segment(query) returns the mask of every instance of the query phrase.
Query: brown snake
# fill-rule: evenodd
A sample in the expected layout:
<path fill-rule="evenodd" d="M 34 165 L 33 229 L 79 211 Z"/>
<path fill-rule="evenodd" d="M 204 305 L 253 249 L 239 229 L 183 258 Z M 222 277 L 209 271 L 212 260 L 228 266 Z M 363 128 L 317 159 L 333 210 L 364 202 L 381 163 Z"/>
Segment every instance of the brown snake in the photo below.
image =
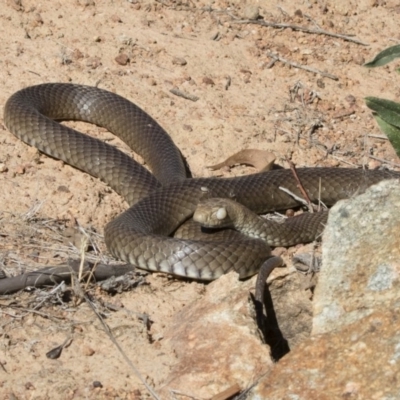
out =
<path fill-rule="evenodd" d="M 5 105 L 4 120 L 8 129 L 25 142 L 51 156 L 64 161 L 104 181 L 127 200 L 131 207 L 105 226 L 105 241 L 110 252 L 118 258 L 141 268 L 204 280 L 214 279 L 232 269 L 238 271 L 241 279 L 254 274 L 270 254 L 269 246 L 260 240 L 246 239 L 222 242 L 177 239 L 170 236 L 183 221 L 191 217 L 200 199 L 206 197 L 230 197 L 257 213 L 297 206 L 295 199 L 278 188 L 282 186 L 301 197 L 291 170 L 279 170 L 232 178 L 187 178 L 185 166 L 179 151 L 163 128 L 140 108 L 118 95 L 98 88 L 71 84 L 54 83 L 28 87 L 12 95 Z M 338 200 L 362 192 L 369 186 L 383 179 L 400 177 L 400 173 L 376 170 L 321 168 L 299 168 L 298 174 L 311 199 L 321 199 L 326 205 L 332 205 Z M 118 136 L 145 159 L 154 175 L 123 153 L 103 142 L 89 137 L 60 124 L 54 120 L 81 120 L 104 127 Z"/>

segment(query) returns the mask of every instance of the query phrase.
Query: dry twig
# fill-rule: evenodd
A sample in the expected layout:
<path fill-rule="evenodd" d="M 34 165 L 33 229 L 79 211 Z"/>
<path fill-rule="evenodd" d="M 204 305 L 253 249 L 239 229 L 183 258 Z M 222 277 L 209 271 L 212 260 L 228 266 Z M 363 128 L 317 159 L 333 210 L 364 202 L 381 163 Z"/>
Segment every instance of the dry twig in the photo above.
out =
<path fill-rule="evenodd" d="M 74 261 L 54 267 L 49 267 L 23 274 L 13 277 L 0 280 L 0 294 L 9 294 L 30 287 L 36 288 L 57 283 L 66 282 L 70 280 L 73 273 L 79 273 L 80 269 L 80 262 L 79 261 Z M 135 270 L 135 267 L 129 264 L 117 265 L 96 264 L 95 269 L 93 264 L 86 262 L 84 266 L 83 272 L 91 274 L 96 281 L 107 279 L 113 276 L 119 276 Z"/>
<path fill-rule="evenodd" d="M 240 386 L 237 383 L 231 386 L 227 389 L 212 397 L 211 400 L 226 400 L 239 393 L 241 390 Z"/>
<path fill-rule="evenodd" d="M 236 20 L 231 23 L 242 24 L 254 24 L 269 27 L 280 29 L 290 29 L 307 33 L 313 34 L 324 35 L 333 37 L 348 41 L 365 46 L 369 46 L 369 44 L 361 41 L 349 35 L 339 34 L 323 30 L 318 28 L 316 29 L 311 29 L 307 27 L 302 26 L 283 23 L 277 23 L 268 21 L 260 20 Z"/>
<path fill-rule="evenodd" d="M 277 61 L 279 61 L 296 68 L 302 69 L 316 74 L 320 74 L 320 75 L 337 81 L 340 79 L 336 76 L 332 74 L 313 68 L 288 60 L 278 55 L 271 52 L 267 52 L 267 56 Z"/>
<path fill-rule="evenodd" d="M 393 167 L 397 167 L 400 168 L 400 164 L 392 162 L 372 155 L 368 155 L 369 158 L 379 161 L 383 163 L 389 164 L 393 166 Z"/>
<path fill-rule="evenodd" d="M 307 206 L 309 210 L 310 213 L 314 212 L 314 206 L 309 197 L 307 192 L 304 187 L 297 173 L 295 166 L 292 161 L 291 161 L 287 159 L 286 161 L 287 161 L 295 179 L 297 183 L 297 186 L 302 194 L 307 203 Z"/>
<path fill-rule="evenodd" d="M 126 362 L 130 367 L 138 378 L 143 384 L 154 399 L 160 400 L 159 396 L 156 393 L 147 383 L 138 370 L 133 364 L 121 347 L 120 345 L 114 336 L 111 330 L 102 317 L 92 302 L 89 298 L 85 292 L 83 295 L 85 300 L 97 317 L 102 325 L 105 331 Z"/>

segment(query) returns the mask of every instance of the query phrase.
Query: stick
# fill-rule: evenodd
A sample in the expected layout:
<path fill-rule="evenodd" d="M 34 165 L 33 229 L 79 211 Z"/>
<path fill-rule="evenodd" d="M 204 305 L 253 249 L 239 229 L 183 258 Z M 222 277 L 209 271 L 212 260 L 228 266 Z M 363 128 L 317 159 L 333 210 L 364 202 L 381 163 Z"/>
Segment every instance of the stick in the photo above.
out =
<path fill-rule="evenodd" d="M 64 264 L 54 267 L 48 267 L 39 270 L 0 280 L 0 294 L 7 294 L 30 287 L 34 287 L 35 288 L 62 282 L 63 281 L 69 281 L 71 278 L 71 270 L 75 273 L 79 273 L 80 267 L 80 261 L 74 261 L 68 264 Z M 97 281 L 106 279 L 112 276 L 120 276 L 136 269 L 131 264 L 115 265 L 97 264 L 95 270 L 93 271 L 93 265 L 89 263 L 85 263 L 84 272 L 88 272 L 93 274 L 93 276 Z"/>
<path fill-rule="evenodd" d="M 160 400 L 160 398 L 157 394 L 153 389 L 153 388 L 148 385 L 146 381 L 142 376 L 139 371 L 133 364 L 124 351 L 114 336 L 111 330 L 104 320 L 103 318 L 89 298 L 86 293 L 83 293 L 84 298 L 87 303 L 98 318 L 106 333 L 110 339 L 122 356 L 127 364 L 128 364 L 133 371 L 136 376 L 142 383 L 146 388 L 153 398 L 157 400 Z"/>
<path fill-rule="evenodd" d="M 297 201 L 305 206 L 309 207 L 308 206 L 308 203 L 302 198 L 296 195 L 288 189 L 280 186 L 279 189 L 295 199 Z"/>
<path fill-rule="evenodd" d="M 361 41 L 348 35 L 339 34 L 327 31 L 320 29 L 312 29 L 298 25 L 294 25 L 282 23 L 276 23 L 267 21 L 255 20 L 239 20 L 237 21 L 232 21 L 232 23 L 243 24 L 253 24 L 281 29 L 291 29 L 297 31 L 301 31 L 307 33 L 313 34 L 324 35 L 333 37 L 341 39 L 365 46 L 369 46 L 369 44 Z"/>
<path fill-rule="evenodd" d="M 296 68 L 303 69 L 310 72 L 329 78 L 336 81 L 340 79 L 338 77 L 334 75 L 317 69 L 302 65 L 292 61 L 290 61 L 278 55 L 274 54 L 270 52 L 267 52 L 267 56 L 277 61 L 281 61 L 285 64 L 290 65 Z"/>
<path fill-rule="evenodd" d="M 226 400 L 239 393 L 241 390 L 240 386 L 236 383 L 227 389 L 212 397 L 211 400 Z"/>
<path fill-rule="evenodd" d="M 400 167 L 400 164 L 377 157 L 372 155 L 368 155 L 369 158 L 379 161 L 383 163 L 389 164 L 395 167 Z"/>
<path fill-rule="evenodd" d="M 300 179 L 297 173 L 295 166 L 292 161 L 291 161 L 287 159 L 286 161 L 287 161 L 296 181 L 297 181 L 297 186 L 301 192 L 304 198 L 307 202 L 307 205 L 310 213 L 314 212 L 314 208 L 312 203 L 309 197 L 307 192 L 304 188 Z"/>

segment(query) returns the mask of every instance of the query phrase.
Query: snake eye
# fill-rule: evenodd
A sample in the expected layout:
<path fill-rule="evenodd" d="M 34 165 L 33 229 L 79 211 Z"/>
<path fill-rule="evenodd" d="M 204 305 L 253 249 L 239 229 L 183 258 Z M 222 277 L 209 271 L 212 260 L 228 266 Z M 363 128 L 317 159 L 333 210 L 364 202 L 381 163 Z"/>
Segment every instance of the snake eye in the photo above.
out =
<path fill-rule="evenodd" d="M 222 207 L 218 209 L 216 213 L 216 216 L 218 220 L 222 220 L 226 218 L 227 214 L 226 209 L 223 207 Z"/>

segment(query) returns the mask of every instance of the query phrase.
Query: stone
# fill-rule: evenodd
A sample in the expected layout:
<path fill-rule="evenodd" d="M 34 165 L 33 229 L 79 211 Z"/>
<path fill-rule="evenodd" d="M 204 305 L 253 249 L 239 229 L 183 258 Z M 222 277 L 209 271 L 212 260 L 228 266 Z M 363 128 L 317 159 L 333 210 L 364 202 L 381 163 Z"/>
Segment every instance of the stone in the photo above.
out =
<path fill-rule="evenodd" d="M 209 398 L 237 385 L 243 390 L 247 388 L 273 367 L 274 360 L 309 336 L 311 329 L 311 302 L 302 286 L 301 280 L 295 271 L 287 268 L 276 270 L 269 279 L 269 285 L 267 307 L 268 323 L 267 338 L 260 334 L 256 321 L 254 305 L 249 293 L 254 292 L 255 278 L 243 282 L 238 280 L 236 273 L 232 272 L 207 285 L 205 296 L 198 301 L 188 305 L 176 315 L 163 340 L 171 346 L 177 358 L 177 362 L 159 394 L 163 398 L 168 398 L 171 389 L 183 393 L 195 393 L 198 398 Z M 264 343 L 265 338 L 269 344 Z"/>
<path fill-rule="evenodd" d="M 243 11 L 243 18 L 246 19 L 250 20 L 254 20 L 258 19 L 260 15 L 259 12 L 259 7 L 254 5 L 246 5 Z"/>
<path fill-rule="evenodd" d="M 313 334 L 317 334 L 339 329 L 343 326 L 354 322 L 372 313 L 383 305 L 388 306 L 400 300 L 400 284 L 399 280 L 400 266 L 400 183 L 396 180 L 388 180 L 373 186 L 363 194 L 351 200 L 340 201 L 330 210 L 328 223 L 324 233 L 322 251 L 322 266 L 318 284 L 315 292 L 314 309 Z"/>
<path fill-rule="evenodd" d="M 322 266 L 314 299 L 314 314 L 312 335 L 281 360 L 251 392 L 249 399 L 270 399 L 326 400 L 336 398 L 400 399 L 400 336 L 398 331 L 400 298 L 399 281 L 400 259 L 400 183 L 396 180 L 388 180 L 369 188 L 364 194 L 349 200 L 340 201 L 332 208 L 324 234 L 322 250 Z"/>

